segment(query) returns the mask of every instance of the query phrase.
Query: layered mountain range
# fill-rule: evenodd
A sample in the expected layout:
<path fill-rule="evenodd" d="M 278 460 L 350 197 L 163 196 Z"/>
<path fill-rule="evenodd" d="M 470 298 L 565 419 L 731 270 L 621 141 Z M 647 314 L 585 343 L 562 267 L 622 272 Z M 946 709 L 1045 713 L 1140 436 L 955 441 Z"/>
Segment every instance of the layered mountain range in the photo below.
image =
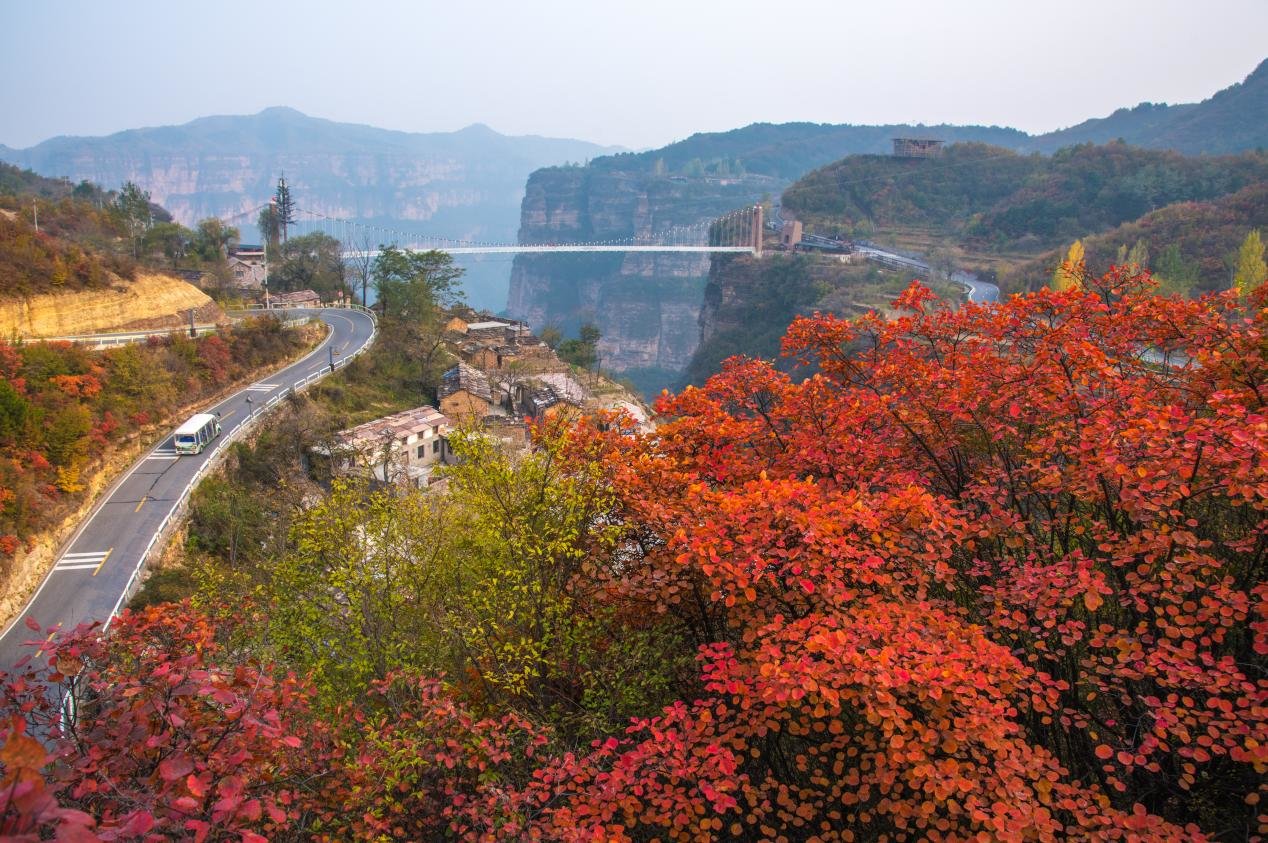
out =
<path fill-rule="evenodd" d="M 285 174 L 298 207 L 331 217 L 361 220 L 383 230 L 421 233 L 466 240 L 512 242 L 516 233 L 520 201 L 528 174 L 541 166 L 586 160 L 614 149 L 581 141 L 530 136 L 509 137 L 480 124 L 447 133 L 410 133 L 320 119 L 280 106 L 249 116 L 207 116 L 179 126 L 137 129 L 102 137 L 57 137 L 21 151 L 0 146 L 0 158 L 47 176 L 91 181 L 111 189 L 133 180 L 186 226 L 203 217 L 233 218 L 247 239 L 255 239 L 253 210 L 268 200 L 280 175 Z M 468 285 L 475 303 L 500 309 L 505 302 L 506 264 L 475 265 Z"/>
<path fill-rule="evenodd" d="M 279 175 L 285 173 L 299 207 L 328 216 L 361 220 L 385 230 L 480 241 L 521 242 L 616 239 L 700 221 L 780 193 L 803 174 L 853 154 L 887 154 L 894 136 L 934 137 L 947 143 L 977 141 L 1021 153 L 1050 153 L 1066 145 L 1123 140 L 1131 145 L 1196 154 L 1227 153 L 1268 146 L 1268 66 L 1265 62 L 1244 80 L 1200 103 L 1175 105 L 1144 104 L 1041 136 L 993 126 L 756 124 L 728 132 L 699 134 L 657 150 L 622 154 L 582 141 L 534 137 L 506 137 L 480 124 L 450 133 L 416 134 L 313 118 L 287 108 L 271 108 L 254 115 L 199 118 L 184 125 L 132 130 L 97 138 L 58 137 L 21 151 L 0 146 L 0 158 L 49 176 L 91 180 L 109 188 L 133 180 L 185 224 L 206 216 L 233 217 L 248 239 L 254 235 L 252 209 L 267 200 Z M 597 322 L 604 336 L 599 347 L 605 367 L 635 375 L 648 390 L 674 381 L 699 342 L 698 316 L 708 268 L 707 260 L 678 257 L 561 255 L 517 257 L 508 286 L 508 262 L 501 258 L 468 265 L 467 289 L 473 303 L 529 319 L 536 327 L 552 323 L 568 331 L 584 320 Z"/>

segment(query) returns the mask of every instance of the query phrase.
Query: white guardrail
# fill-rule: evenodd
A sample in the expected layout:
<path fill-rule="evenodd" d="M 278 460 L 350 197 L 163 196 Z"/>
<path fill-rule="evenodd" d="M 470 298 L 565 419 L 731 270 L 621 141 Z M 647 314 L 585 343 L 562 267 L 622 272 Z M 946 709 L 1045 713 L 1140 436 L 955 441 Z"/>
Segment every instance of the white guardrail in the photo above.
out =
<path fill-rule="evenodd" d="M 150 555 L 171 526 L 185 516 L 192 491 L 205 474 L 215 467 L 226 448 L 244 435 L 285 397 L 296 394 L 332 372 L 331 367 L 324 367 L 293 383 L 288 389 L 272 397 L 260 407 L 255 407 L 242 423 L 217 441 L 207 458 L 182 490 L 174 507 L 162 521 L 139 558 L 135 568 L 103 628 L 107 629 L 124 604 L 134 596 L 144 574 Z M 345 309 L 355 309 L 367 313 L 371 318 L 373 326 L 372 333 L 364 345 L 334 365 L 335 370 L 347 366 L 354 359 L 372 346 L 377 336 L 377 318 L 373 311 L 357 305 Z"/>
<path fill-rule="evenodd" d="M 22 338 L 19 342 L 26 343 L 68 342 L 98 349 L 109 348 L 143 342 L 152 337 L 165 337 L 175 334 L 189 334 L 189 325 L 180 327 L 126 332 Z M 194 326 L 194 334 L 201 336 L 215 332 L 218 327 L 214 324 L 200 324 Z"/>

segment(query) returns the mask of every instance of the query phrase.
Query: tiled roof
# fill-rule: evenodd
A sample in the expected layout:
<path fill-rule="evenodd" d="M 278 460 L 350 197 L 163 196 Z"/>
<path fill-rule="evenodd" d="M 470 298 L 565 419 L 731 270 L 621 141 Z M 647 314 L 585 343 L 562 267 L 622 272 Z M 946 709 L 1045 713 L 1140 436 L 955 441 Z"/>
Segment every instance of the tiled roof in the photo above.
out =
<path fill-rule="evenodd" d="M 460 391 L 465 391 L 488 402 L 492 401 L 491 391 L 488 378 L 481 372 L 465 363 L 461 362 L 443 374 L 441 383 L 438 388 L 438 397 L 443 398 Z"/>
<path fill-rule="evenodd" d="M 336 433 L 335 437 L 341 445 L 356 448 L 381 445 L 385 439 L 402 440 L 413 434 L 419 434 L 438 425 L 444 430 L 448 430 L 449 419 L 429 404 L 388 416 Z"/>

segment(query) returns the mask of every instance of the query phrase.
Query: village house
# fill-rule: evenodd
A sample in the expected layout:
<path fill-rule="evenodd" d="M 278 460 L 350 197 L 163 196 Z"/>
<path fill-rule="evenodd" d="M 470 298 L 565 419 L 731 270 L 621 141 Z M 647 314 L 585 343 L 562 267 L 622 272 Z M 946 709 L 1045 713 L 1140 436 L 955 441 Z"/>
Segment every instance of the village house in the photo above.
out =
<path fill-rule="evenodd" d="M 477 420 L 489 415 L 503 415 L 505 411 L 500 402 L 496 399 L 488 376 L 464 362 L 460 362 L 444 374 L 437 392 L 441 411 L 448 417 L 457 420 Z"/>
<path fill-rule="evenodd" d="M 228 266 L 234 288 L 246 290 L 259 290 L 263 288 L 266 275 L 264 266 L 260 264 L 248 263 L 235 256 L 228 259 Z"/>
<path fill-rule="evenodd" d="M 445 324 L 452 350 L 466 363 L 485 372 L 503 371 L 514 368 L 523 373 L 561 370 L 563 366 L 550 348 L 533 334 L 526 323 L 511 320 L 473 319 L 454 314 Z"/>
<path fill-rule="evenodd" d="M 366 423 L 337 433 L 329 452 L 332 474 L 336 476 L 366 476 L 378 483 L 393 485 L 411 485 L 422 488 L 433 482 L 433 472 L 439 466 L 452 461 L 446 437 L 451 428 L 450 420 L 434 407 L 425 405 Z"/>
<path fill-rule="evenodd" d="M 322 303 L 319 295 L 310 289 L 291 292 L 281 293 L 271 296 L 271 303 L 272 307 L 285 308 L 289 307 L 302 308 L 320 307 Z"/>
<path fill-rule="evenodd" d="M 245 290 L 259 290 L 263 288 L 267 276 L 265 251 L 263 246 L 242 244 L 230 251 L 227 261 L 233 287 Z"/>

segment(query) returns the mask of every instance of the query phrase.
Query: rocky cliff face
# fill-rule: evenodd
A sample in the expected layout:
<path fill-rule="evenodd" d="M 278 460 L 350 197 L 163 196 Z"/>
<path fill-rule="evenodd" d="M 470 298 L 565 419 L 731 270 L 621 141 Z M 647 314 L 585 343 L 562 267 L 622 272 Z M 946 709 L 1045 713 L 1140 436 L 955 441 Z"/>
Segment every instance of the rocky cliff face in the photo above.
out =
<path fill-rule="evenodd" d="M 673 384 L 689 362 L 699 341 L 698 319 L 710 263 L 707 256 L 635 253 L 525 255 L 515 258 L 507 307 L 511 317 L 527 320 L 536 330 L 551 324 L 570 334 L 581 322 L 594 321 L 602 333 L 599 350 L 602 367 L 628 376 L 647 393 Z M 709 177 L 664 176 L 590 168 L 571 167 L 539 170 L 530 177 L 521 209 L 520 243 L 593 242 L 651 236 L 700 223 L 752 203 L 778 190 L 779 180 L 765 176 Z"/>

